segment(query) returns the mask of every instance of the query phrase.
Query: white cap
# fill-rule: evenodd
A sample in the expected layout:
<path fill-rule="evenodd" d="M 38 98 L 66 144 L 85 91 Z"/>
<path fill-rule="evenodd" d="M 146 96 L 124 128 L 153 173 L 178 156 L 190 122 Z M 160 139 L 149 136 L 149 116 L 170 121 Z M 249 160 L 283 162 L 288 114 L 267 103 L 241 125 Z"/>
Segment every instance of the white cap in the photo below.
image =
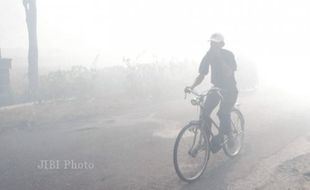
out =
<path fill-rule="evenodd" d="M 222 34 L 218 33 L 213 33 L 215 34 L 212 34 L 209 40 L 210 41 L 216 42 L 217 43 L 224 42 L 224 38 Z"/>

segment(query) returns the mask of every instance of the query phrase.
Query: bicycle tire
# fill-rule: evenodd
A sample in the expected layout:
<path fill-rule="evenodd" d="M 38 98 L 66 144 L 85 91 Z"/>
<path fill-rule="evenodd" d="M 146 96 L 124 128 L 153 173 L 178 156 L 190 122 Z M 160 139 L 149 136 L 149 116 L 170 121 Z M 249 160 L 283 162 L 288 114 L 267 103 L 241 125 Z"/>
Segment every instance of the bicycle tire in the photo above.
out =
<path fill-rule="evenodd" d="M 223 147 L 224 152 L 228 157 L 233 158 L 237 156 L 241 151 L 243 147 L 244 139 L 244 129 L 245 121 L 243 115 L 240 110 L 236 109 L 238 108 L 232 108 L 234 109 L 230 112 L 233 114 L 236 114 L 237 116 L 240 120 L 241 134 L 240 134 L 237 136 L 241 135 L 241 138 L 240 147 L 238 147 L 238 150 L 233 153 L 231 153 L 228 146 L 229 146 L 228 143 L 225 143 Z"/>
<path fill-rule="evenodd" d="M 196 180 L 203 174 L 205 170 L 209 159 L 210 153 L 209 140 L 208 142 L 207 136 L 204 132 L 200 133 L 204 136 L 203 137 L 205 143 L 204 145 L 207 150 L 205 151 L 205 155 L 206 154 L 204 159 L 205 159 L 201 169 L 200 170 L 197 174 L 190 178 L 186 177 L 182 172 L 179 166 L 178 159 L 178 152 L 179 144 L 184 134 L 190 127 L 194 127 L 200 130 L 201 132 L 201 129 L 199 125 L 197 124 L 193 124 L 189 123 L 191 124 L 186 125 L 179 133 L 176 139 L 174 146 L 173 157 L 174 167 L 177 174 L 180 179 L 187 182 L 192 182 Z"/>

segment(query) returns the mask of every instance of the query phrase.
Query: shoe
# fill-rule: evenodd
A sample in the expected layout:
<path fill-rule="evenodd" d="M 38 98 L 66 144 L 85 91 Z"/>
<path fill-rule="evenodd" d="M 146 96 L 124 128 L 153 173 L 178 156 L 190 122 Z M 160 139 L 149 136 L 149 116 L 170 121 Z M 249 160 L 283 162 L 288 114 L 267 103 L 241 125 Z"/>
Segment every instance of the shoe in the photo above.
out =
<path fill-rule="evenodd" d="M 211 141 L 210 142 L 210 146 L 212 153 L 216 153 L 220 150 L 221 150 L 223 143 L 224 136 L 222 134 L 218 134 L 218 135 L 212 137 Z"/>

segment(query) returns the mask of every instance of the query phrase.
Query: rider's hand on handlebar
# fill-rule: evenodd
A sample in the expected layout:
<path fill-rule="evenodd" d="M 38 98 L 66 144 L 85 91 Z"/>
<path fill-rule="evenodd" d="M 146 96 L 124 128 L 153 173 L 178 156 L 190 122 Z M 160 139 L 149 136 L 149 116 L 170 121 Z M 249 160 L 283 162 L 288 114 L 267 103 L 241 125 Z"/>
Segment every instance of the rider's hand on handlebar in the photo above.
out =
<path fill-rule="evenodd" d="M 190 86 L 186 87 L 185 87 L 184 91 L 185 93 L 189 93 L 193 90 L 192 87 L 188 87 Z"/>

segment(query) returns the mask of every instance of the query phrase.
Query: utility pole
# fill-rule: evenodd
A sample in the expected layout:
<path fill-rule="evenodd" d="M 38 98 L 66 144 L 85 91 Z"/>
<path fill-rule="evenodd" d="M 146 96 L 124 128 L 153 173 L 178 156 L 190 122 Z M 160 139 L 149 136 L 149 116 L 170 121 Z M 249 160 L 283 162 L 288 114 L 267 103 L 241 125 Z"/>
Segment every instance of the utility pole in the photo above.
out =
<path fill-rule="evenodd" d="M 37 31 L 37 15 L 36 4 L 36 0 L 23 0 L 23 4 L 25 9 L 26 16 L 26 20 L 28 32 L 29 49 L 28 50 L 28 69 L 29 89 L 30 94 L 32 97 L 30 98 L 36 98 L 37 93 L 39 84 L 38 63 L 38 52 Z"/>

